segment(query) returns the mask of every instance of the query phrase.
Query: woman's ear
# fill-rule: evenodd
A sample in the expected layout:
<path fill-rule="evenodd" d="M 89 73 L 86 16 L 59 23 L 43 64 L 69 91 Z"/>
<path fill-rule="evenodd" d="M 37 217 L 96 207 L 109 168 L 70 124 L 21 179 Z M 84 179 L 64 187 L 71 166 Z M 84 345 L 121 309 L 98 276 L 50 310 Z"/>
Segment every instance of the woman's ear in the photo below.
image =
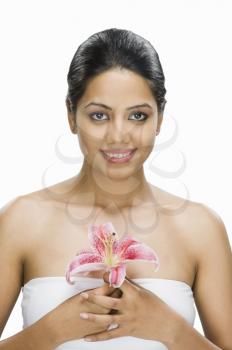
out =
<path fill-rule="evenodd" d="M 76 124 L 75 115 L 72 108 L 72 104 L 70 99 L 68 98 L 66 98 L 66 102 L 67 112 L 69 124 L 71 131 L 73 134 L 77 134 L 77 128 Z"/>
<path fill-rule="evenodd" d="M 160 131 L 161 126 L 163 119 L 163 113 L 160 113 L 158 116 L 158 121 L 156 131 L 156 135 L 158 135 Z"/>

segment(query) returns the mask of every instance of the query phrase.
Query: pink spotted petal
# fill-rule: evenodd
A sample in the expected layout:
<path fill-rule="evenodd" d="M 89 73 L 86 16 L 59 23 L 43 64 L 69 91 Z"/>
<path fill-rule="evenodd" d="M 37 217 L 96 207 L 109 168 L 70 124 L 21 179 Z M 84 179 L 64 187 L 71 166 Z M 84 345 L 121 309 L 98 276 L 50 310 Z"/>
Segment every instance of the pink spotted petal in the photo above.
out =
<path fill-rule="evenodd" d="M 128 248 L 133 245 L 136 244 L 140 243 L 141 244 L 139 241 L 128 235 L 125 236 L 118 240 L 116 245 L 114 253 L 120 255 L 122 259 L 125 259 L 125 253 Z"/>
<path fill-rule="evenodd" d="M 150 261 L 154 263 L 156 271 L 159 269 L 160 264 L 159 259 L 157 255 L 152 248 L 151 248 L 143 243 L 139 243 L 128 247 L 124 254 L 124 262 L 127 262 L 132 260 L 141 261 Z"/>
<path fill-rule="evenodd" d="M 108 222 L 100 225 L 92 225 L 94 224 L 89 225 L 88 230 L 88 238 L 91 246 L 95 252 L 103 257 L 104 257 L 105 253 L 105 247 L 103 241 L 107 240 L 107 239 L 112 232 L 116 232 L 114 227 L 112 223 Z"/>
<path fill-rule="evenodd" d="M 112 286 L 115 288 L 119 288 L 122 284 L 125 278 L 126 274 L 126 269 L 125 264 L 120 264 L 119 266 L 111 268 L 110 270 L 109 279 L 110 286 Z"/>
<path fill-rule="evenodd" d="M 102 270 L 106 270 L 106 265 L 102 263 L 91 263 L 83 265 L 82 265 L 71 271 L 67 271 L 66 276 L 67 282 L 71 283 L 69 284 L 74 284 L 74 281 L 71 280 L 71 277 L 83 276 L 87 276 L 88 274 L 88 272 Z"/>
<path fill-rule="evenodd" d="M 86 251 L 84 252 L 74 257 L 74 258 L 69 264 L 66 271 L 66 280 L 70 283 L 72 284 L 71 281 L 70 277 L 74 275 L 75 274 L 79 274 L 86 275 L 86 271 L 99 270 L 105 267 L 105 263 L 104 265 L 101 256 L 95 254 L 91 252 Z"/>

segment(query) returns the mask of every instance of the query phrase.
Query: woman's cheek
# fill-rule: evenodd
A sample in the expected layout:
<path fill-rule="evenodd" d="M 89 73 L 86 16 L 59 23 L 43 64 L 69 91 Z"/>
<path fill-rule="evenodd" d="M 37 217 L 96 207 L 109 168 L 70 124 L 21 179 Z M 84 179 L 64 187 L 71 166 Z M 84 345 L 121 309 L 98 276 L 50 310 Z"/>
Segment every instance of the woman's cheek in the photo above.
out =
<path fill-rule="evenodd" d="M 93 127 L 90 123 L 79 120 L 78 126 L 77 128 L 78 132 L 77 133 L 81 150 L 83 151 L 84 155 L 88 155 L 91 151 L 98 147 L 101 142 L 102 138 L 101 137 L 102 133 L 99 133 L 99 130 L 95 127 Z"/>
<path fill-rule="evenodd" d="M 146 129 L 141 130 L 140 134 L 135 135 L 136 139 L 134 141 L 136 147 L 137 147 L 141 154 L 143 159 L 146 159 L 152 151 L 154 146 L 155 138 L 155 133 L 152 133 L 150 128 L 150 130 Z"/>

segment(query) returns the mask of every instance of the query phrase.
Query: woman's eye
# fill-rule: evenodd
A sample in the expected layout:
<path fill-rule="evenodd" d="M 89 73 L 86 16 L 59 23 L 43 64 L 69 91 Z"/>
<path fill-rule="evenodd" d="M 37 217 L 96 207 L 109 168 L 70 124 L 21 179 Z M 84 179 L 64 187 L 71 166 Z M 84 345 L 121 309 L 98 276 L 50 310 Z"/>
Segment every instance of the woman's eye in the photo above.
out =
<path fill-rule="evenodd" d="M 96 112 L 98 113 L 92 113 L 90 116 L 91 118 L 98 121 L 104 120 L 106 120 L 98 117 L 104 115 L 103 113 Z M 94 116 L 97 116 L 97 118 L 94 118 Z"/>
<path fill-rule="evenodd" d="M 148 115 L 145 113 L 137 112 L 132 115 L 133 116 L 135 116 L 134 120 L 139 121 L 143 121 L 147 119 Z M 106 114 L 98 112 L 97 112 L 90 114 L 90 117 L 94 120 L 99 121 L 106 120 L 108 119 L 103 119 L 102 116 Z M 142 120 L 141 118 L 142 115 Z"/>
<path fill-rule="evenodd" d="M 142 121 L 143 121 L 147 119 L 148 115 L 144 113 L 139 112 L 132 114 L 137 117 L 133 120 Z M 143 115 L 143 119 L 138 119 L 137 116 L 140 116 Z"/>

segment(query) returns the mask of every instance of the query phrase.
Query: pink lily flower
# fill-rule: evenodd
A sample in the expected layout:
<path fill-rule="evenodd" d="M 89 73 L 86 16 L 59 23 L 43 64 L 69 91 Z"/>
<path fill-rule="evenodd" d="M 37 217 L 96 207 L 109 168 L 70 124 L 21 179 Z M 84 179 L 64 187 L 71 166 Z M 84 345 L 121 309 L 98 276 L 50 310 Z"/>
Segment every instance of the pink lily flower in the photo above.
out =
<path fill-rule="evenodd" d="M 159 260 L 155 252 L 150 247 L 128 235 L 125 236 L 120 239 L 117 238 L 117 234 L 111 222 L 107 222 L 98 226 L 96 225 L 90 225 L 88 229 L 88 236 L 92 250 L 82 250 L 78 252 L 74 258 L 68 265 L 65 276 L 68 283 L 72 284 L 76 283 L 70 279 L 71 277 L 80 275 L 87 276 L 89 271 L 105 270 L 110 272 L 109 277 L 109 284 L 116 288 L 120 287 L 124 280 L 126 275 L 126 263 L 135 260 L 144 261 L 149 261 L 155 264 L 155 272 L 160 268 Z"/>

